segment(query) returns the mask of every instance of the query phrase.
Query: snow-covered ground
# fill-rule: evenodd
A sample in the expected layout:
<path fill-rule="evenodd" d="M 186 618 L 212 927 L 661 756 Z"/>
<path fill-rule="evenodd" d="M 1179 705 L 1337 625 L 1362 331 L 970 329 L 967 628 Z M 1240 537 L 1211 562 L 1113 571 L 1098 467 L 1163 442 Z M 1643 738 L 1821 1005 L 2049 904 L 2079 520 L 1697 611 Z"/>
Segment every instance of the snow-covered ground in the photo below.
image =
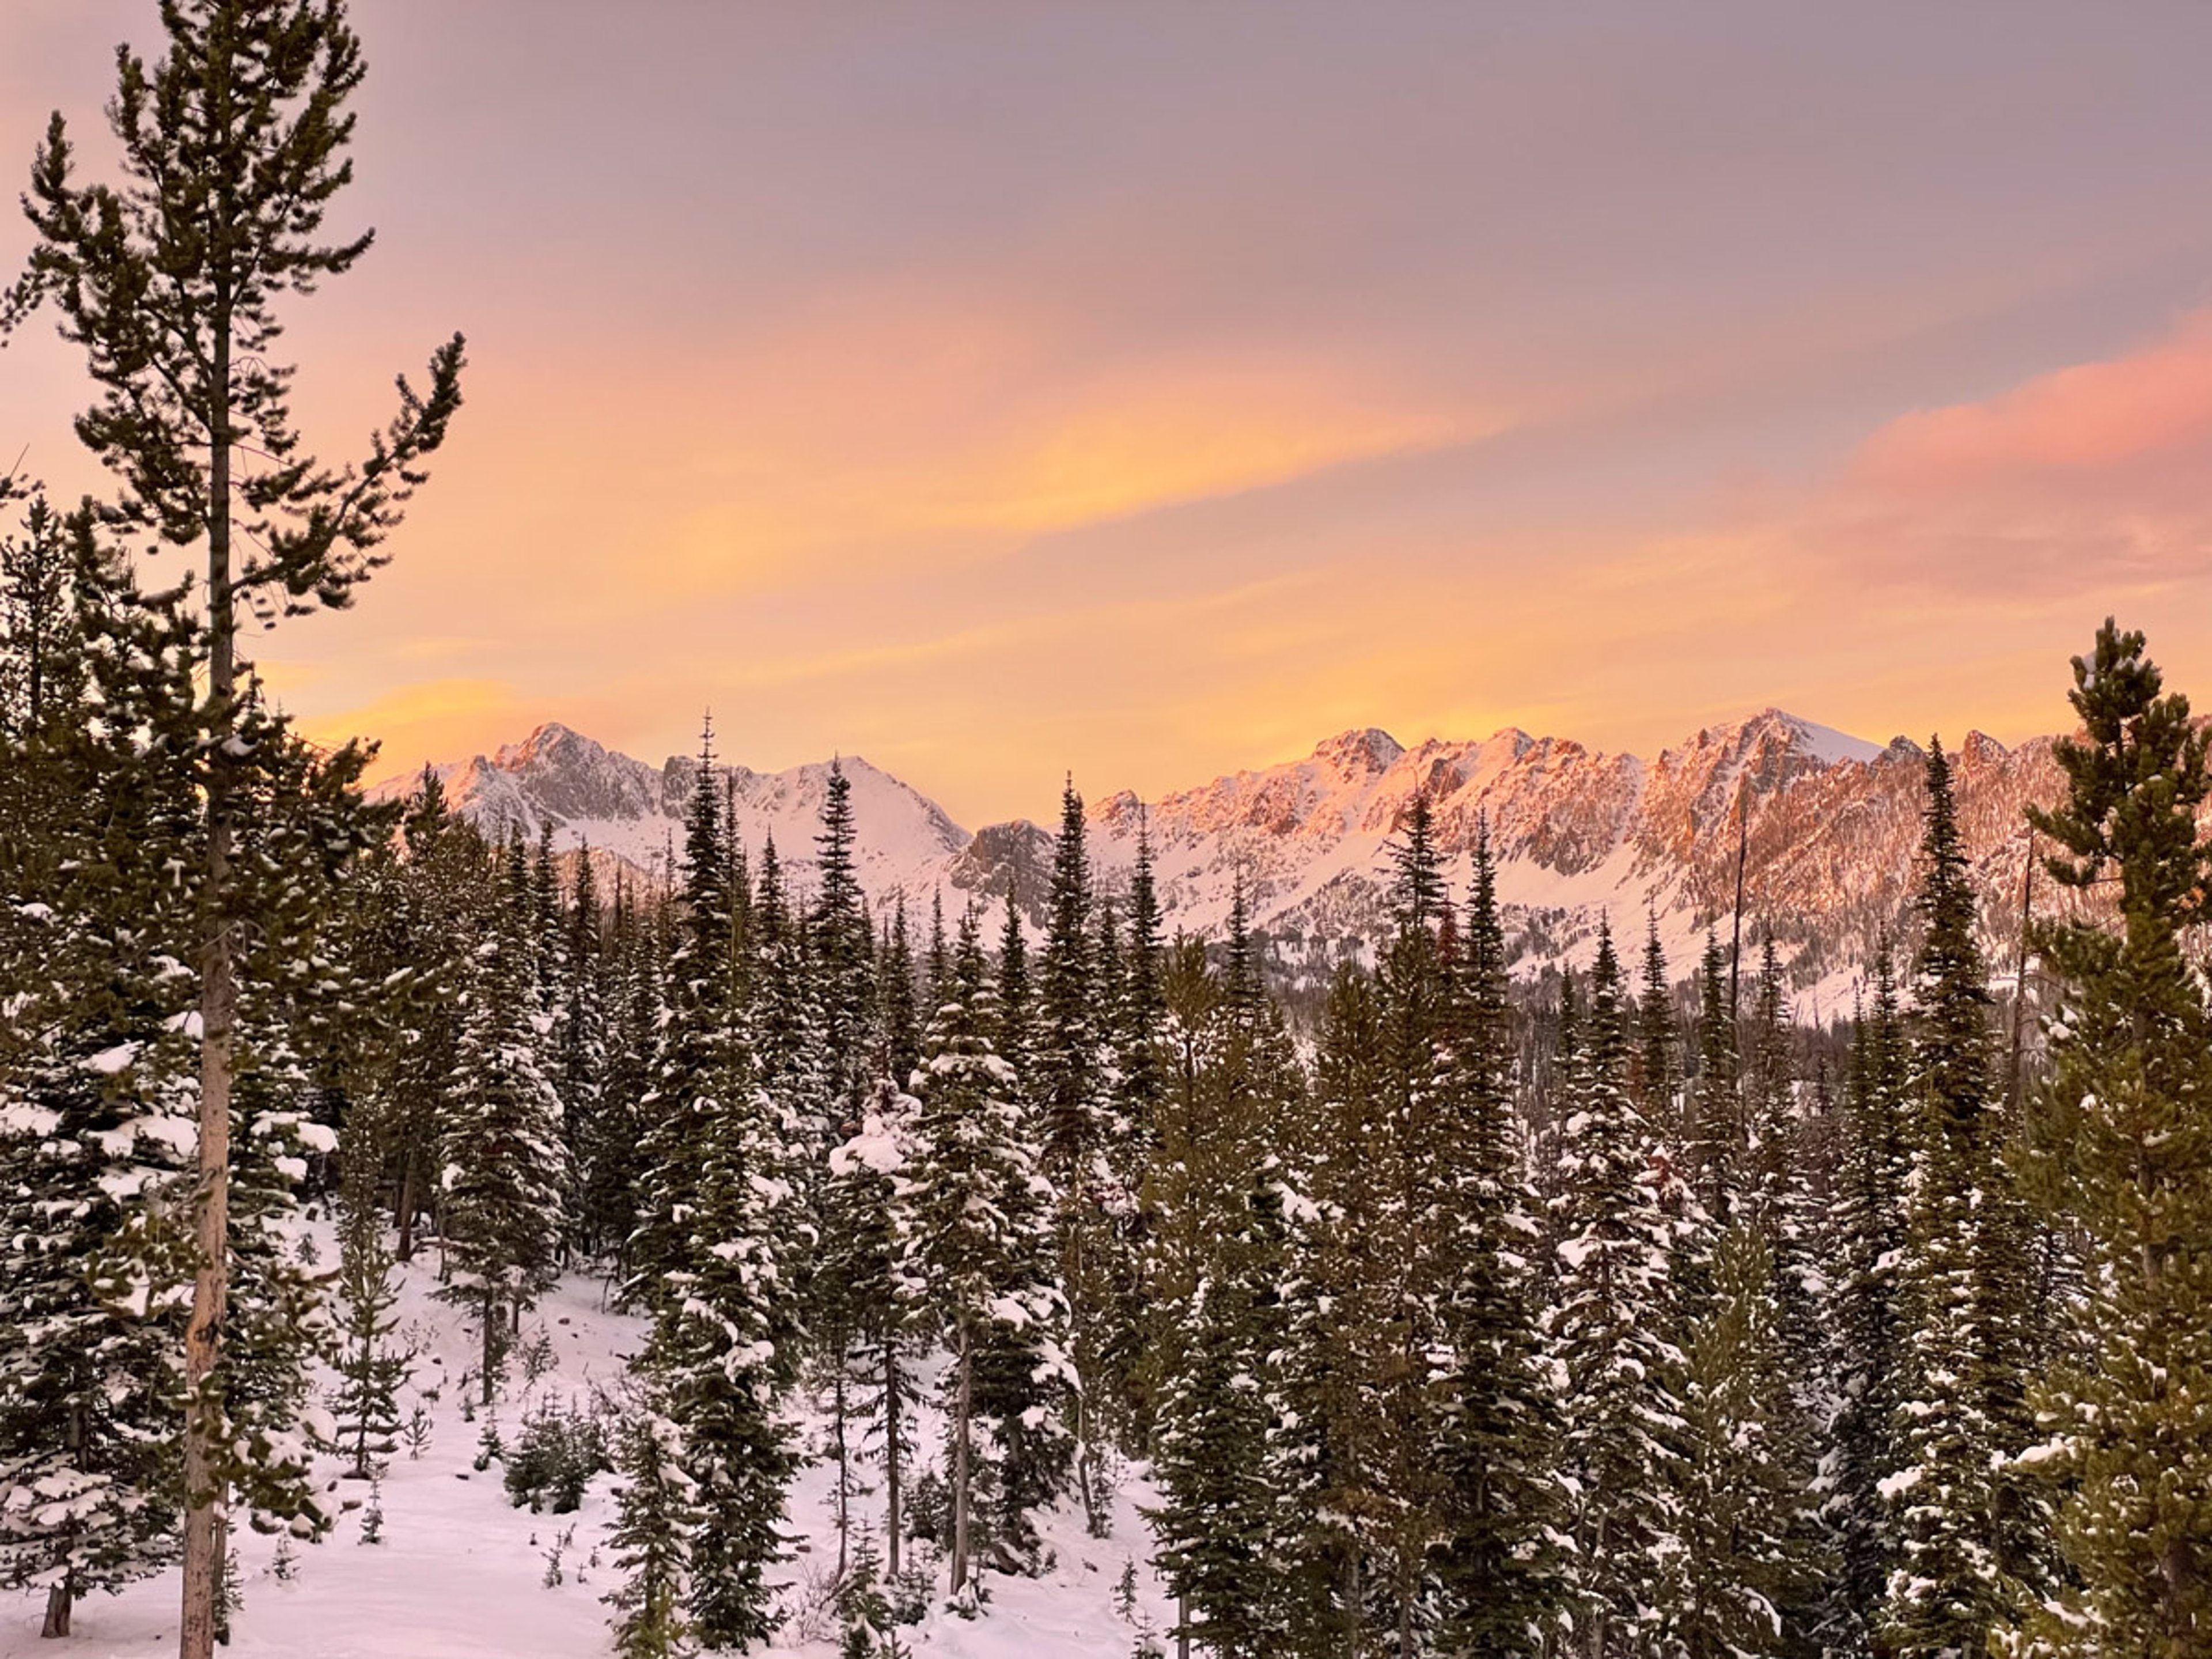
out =
<path fill-rule="evenodd" d="M 329 1462 L 335 1495 L 349 1506 L 320 1545 L 291 1545 L 291 1577 L 276 1577 L 276 1540 L 241 1531 L 237 1542 L 246 1599 L 228 1652 L 242 1659 L 597 1659 L 611 1652 L 604 1596 L 618 1581 L 601 1533 L 612 1518 L 611 1475 L 595 1479 L 580 1512 L 556 1517 L 509 1506 L 497 1465 L 475 1471 L 483 1421 L 464 1421 L 462 1377 L 474 1360 L 475 1343 L 459 1311 L 434 1301 L 434 1255 L 403 1272 L 401 1326 L 422 1352 L 401 1413 L 422 1401 L 434 1426 L 419 1459 L 403 1443 L 381 1480 L 382 1542 L 360 1542 L 370 1491 L 365 1483 L 338 1480 L 339 1460 Z M 1137 1630 L 1116 1608 L 1116 1586 L 1134 1560 L 1141 1616 L 1164 1631 L 1171 1616 L 1149 1571 L 1149 1532 L 1137 1506 L 1151 1496 L 1133 1474 L 1119 1495 L 1110 1538 L 1088 1539 L 1079 1513 L 1048 1516 L 1043 1532 L 1056 1564 L 1038 1580 L 984 1574 L 991 1599 L 983 1616 L 971 1621 L 939 1611 L 899 1633 L 921 1659 L 1127 1659 Z M 78 1604 L 70 1639 L 40 1639 L 40 1600 L 0 1600 L 0 1659 L 164 1659 L 176 1650 L 178 1583 L 173 1571 Z M 642 1343 L 641 1322 L 602 1308 L 599 1280 L 572 1277 L 544 1300 L 525 1328 L 526 1340 L 542 1327 L 552 1344 L 553 1368 L 526 1391 L 529 1401 L 584 1402 L 595 1389 L 619 1389 L 626 1360 Z M 834 1469 L 818 1462 L 801 1473 L 792 1496 L 793 1557 L 780 1572 L 791 1615 L 771 1651 L 829 1659 L 838 1651 L 834 1620 L 825 1612 L 812 1635 L 805 1613 L 835 1567 Z M 510 1444 L 527 1404 L 522 1370 L 513 1364 L 498 1417 Z M 561 1583 L 549 1586 L 549 1559 L 559 1544 Z M 880 1522 L 880 1499 L 867 1498 L 857 1510 Z M 937 1444 L 933 1414 L 922 1424 L 925 1448 Z M 804 1417 L 810 1445 L 819 1438 L 819 1421 Z"/>

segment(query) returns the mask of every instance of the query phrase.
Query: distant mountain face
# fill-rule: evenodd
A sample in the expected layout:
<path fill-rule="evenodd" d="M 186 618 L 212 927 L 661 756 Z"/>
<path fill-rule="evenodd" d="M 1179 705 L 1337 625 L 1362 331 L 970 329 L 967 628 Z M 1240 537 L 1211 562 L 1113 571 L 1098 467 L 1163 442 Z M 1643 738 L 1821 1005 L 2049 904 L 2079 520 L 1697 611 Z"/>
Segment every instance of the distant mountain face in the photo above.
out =
<path fill-rule="evenodd" d="M 680 857 L 685 809 L 694 793 L 700 763 L 693 757 L 672 757 L 658 769 L 606 748 L 560 724 L 547 724 L 493 755 L 435 768 L 454 809 L 497 839 L 519 830 L 530 841 L 549 826 L 559 851 L 589 849 L 598 861 L 626 868 L 631 878 L 656 889 L 665 885 L 672 859 Z M 849 780 L 857 836 L 859 872 L 865 889 L 876 898 L 925 891 L 972 838 L 933 802 L 858 757 L 764 774 L 740 766 L 717 766 L 743 844 L 756 856 L 770 838 L 796 887 L 811 886 L 822 811 L 833 764 Z M 414 780 L 402 778 L 383 786 L 385 793 L 410 789 Z"/>
<path fill-rule="evenodd" d="M 1411 800 L 1426 792 L 1455 890 L 1465 891 L 1478 825 L 1487 818 L 1519 970 L 1588 959 L 1601 920 L 1609 919 L 1626 956 L 1640 948 L 1647 915 L 1654 916 L 1677 976 L 1687 975 L 1710 924 L 1726 936 L 1734 908 L 1741 832 L 1747 942 L 1771 929 L 1808 1018 L 1846 1013 L 1853 984 L 1883 933 L 1908 937 L 1923 796 L 1924 750 L 1902 738 L 1881 748 L 1771 708 L 1741 723 L 1704 729 L 1650 761 L 1508 729 L 1476 743 L 1431 740 L 1411 750 L 1373 728 L 1333 737 L 1304 760 L 1232 775 L 1146 805 L 1127 793 L 1092 801 L 1087 811 L 1093 856 L 1107 892 L 1125 888 L 1141 830 L 1149 835 L 1169 928 L 1218 932 L 1241 874 L 1255 928 L 1269 938 L 1278 969 L 1293 978 L 1317 978 L 1378 938 L 1387 921 L 1389 849 Z M 561 849 L 587 846 L 660 882 L 696 776 L 696 761 L 678 757 L 657 769 L 550 724 L 496 754 L 440 769 L 456 808 L 495 835 L 550 825 Z M 848 757 L 864 884 L 878 905 L 1003 900 L 1008 893 L 1035 919 L 1051 860 L 1053 835 L 1024 820 L 968 833 L 926 797 L 858 757 Z M 1961 823 L 1984 896 L 1984 934 L 1996 973 L 2009 971 L 2027 849 L 2024 804 L 2054 799 L 2062 785 L 2047 738 L 2010 750 L 1974 733 L 1953 755 Z M 826 762 L 770 775 L 729 768 L 736 824 L 752 853 L 771 836 L 798 888 L 810 886 L 818 817 L 830 769 Z"/>

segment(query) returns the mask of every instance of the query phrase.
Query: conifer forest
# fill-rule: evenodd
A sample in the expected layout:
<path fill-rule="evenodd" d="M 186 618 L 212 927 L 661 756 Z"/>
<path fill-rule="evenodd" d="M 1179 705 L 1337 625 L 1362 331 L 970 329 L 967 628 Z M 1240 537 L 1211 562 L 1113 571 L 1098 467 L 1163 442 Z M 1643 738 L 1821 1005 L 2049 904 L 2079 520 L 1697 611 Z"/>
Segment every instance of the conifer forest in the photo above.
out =
<path fill-rule="evenodd" d="M 1612 913 L 1579 952 L 1537 957 L 1506 912 L 1487 819 L 1459 866 L 1419 792 L 1389 828 L 1382 936 L 1292 997 L 1241 878 L 1222 927 L 1175 925 L 1148 840 L 1130 872 L 1102 866 L 1073 779 L 1030 891 L 870 893 L 848 780 L 835 770 L 806 848 L 746 839 L 711 720 L 663 878 L 471 817 L 432 769 L 376 792 L 374 745 L 312 743 L 264 685 L 253 653 L 341 613 L 406 542 L 468 420 L 465 342 L 432 339 L 357 452 L 295 420 L 286 321 L 374 255 L 348 200 L 362 46 L 338 0 L 162 0 L 159 51 L 122 53 L 97 143 L 56 114 L 25 175 L 33 252 L 0 301 L 8 339 L 58 329 L 85 371 L 74 434 L 106 483 L 70 501 L 20 465 L 0 483 L 0 1651 L 357 1654 L 379 1625 L 416 1632 L 398 1651 L 465 1654 L 437 1597 L 476 1595 L 461 1541 L 445 1579 L 390 1567 L 438 1505 L 471 1504 L 452 1536 L 546 1565 L 503 1619 L 556 1622 L 575 1654 L 1082 1655 L 1221 1659 L 2196 1659 L 2212 1654 L 2212 773 L 2206 726 L 2130 628 L 2087 617 L 2076 658 L 2046 664 L 2062 789 L 2026 809 L 2027 879 L 1992 893 L 1970 866 L 1950 749 L 1926 748 L 1908 905 L 1856 975 L 1849 1009 L 1802 1010 L 1772 915 L 1741 898 L 1706 910 L 1695 960 L 1670 960 L 1656 913 Z M 343 1572 L 310 1637 L 283 1610 Z"/>

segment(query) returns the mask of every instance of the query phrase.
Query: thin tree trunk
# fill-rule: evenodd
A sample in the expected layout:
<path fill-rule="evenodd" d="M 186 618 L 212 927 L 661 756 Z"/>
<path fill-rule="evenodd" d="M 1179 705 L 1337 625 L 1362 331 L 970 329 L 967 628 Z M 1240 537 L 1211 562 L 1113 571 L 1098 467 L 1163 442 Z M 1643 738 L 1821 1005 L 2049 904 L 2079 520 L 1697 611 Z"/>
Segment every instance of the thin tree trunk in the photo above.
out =
<path fill-rule="evenodd" d="M 495 1364 L 498 1336 L 499 1310 L 495 1290 L 487 1284 L 482 1316 L 483 1333 L 482 1364 L 482 1403 L 488 1407 L 495 1402 Z"/>
<path fill-rule="evenodd" d="M 2016 1133 L 2021 1106 L 2022 1063 L 2026 1007 L 2027 976 L 2033 892 L 2035 832 L 2032 826 L 2027 835 L 2021 916 L 2021 932 L 2016 959 L 2015 986 L 2009 1042 L 2008 1087 L 2008 1106 L 2014 1120 L 2014 1128 Z"/>
<path fill-rule="evenodd" d="M 186 1390 L 184 1457 L 186 1510 L 184 1526 L 179 1659 L 211 1659 L 216 1635 L 222 1540 L 219 1522 L 220 1340 L 228 1294 L 228 1187 L 234 1029 L 236 1012 L 230 908 L 231 813 L 228 741 L 235 722 L 234 616 L 230 583 L 230 446 L 228 389 L 231 345 L 227 290 L 219 280 L 215 301 L 209 428 L 210 452 L 209 515 L 210 701 L 214 717 L 208 740 L 206 885 L 202 908 L 208 930 L 201 962 L 202 1076 L 198 1116 L 198 1187 L 195 1237 L 197 1260 L 185 1355 Z"/>
<path fill-rule="evenodd" d="M 963 1319 L 959 1333 L 958 1382 L 956 1398 L 953 1484 L 953 1543 L 950 1586 L 956 1596 L 966 1585 L 969 1573 L 972 1396 L 972 1366 L 970 1335 L 967 1320 Z"/>
<path fill-rule="evenodd" d="M 396 1260 L 403 1263 L 410 1261 L 414 1250 L 415 1208 L 416 1204 L 416 1158 L 415 1150 L 410 1144 L 403 1149 L 401 1176 L 398 1199 L 395 1206 L 397 1225 Z"/>
<path fill-rule="evenodd" d="M 60 1581 L 50 1587 L 41 1633 L 42 1638 L 66 1638 L 71 1633 L 71 1621 L 77 1586 L 74 1567 L 66 1568 Z M 72 1463 L 81 1468 L 84 1466 L 85 1409 L 81 1401 L 69 1410 L 64 1437 Z"/>
<path fill-rule="evenodd" d="M 1729 1006 L 1731 1019 L 1738 1018 L 1741 931 L 1747 856 L 1748 802 L 1747 781 L 1740 781 L 1738 793 L 1739 844 L 1735 876 L 1730 952 Z"/>
<path fill-rule="evenodd" d="M 1417 1575 L 1415 1562 L 1409 1554 L 1401 1555 L 1400 1568 L 1399 1608 L 1397 1638 L 1397 1659 L 1411 1659 L 1414 1653 L 1414 1594 Z"/>
<path fill-rule="evenodd" d="M 1190 1659 L 1190 1639 L 1188 1594 L 1180 1594 L 1177 1598 L 1177 1659 Z"/>
<path fill-rule="evenodd" d="M 837 1506 L 838 1551 L 836 1578 L 842 1583 L 848 1570 L 850 1522 L 850 1503 L 852 1485 L 848 1429 L 848 1381 L 845 1366 L 845 1350 L 841 1343 L 836 1356 L 836 1373 L 833 1391 L 834 1429 L 838 1480 L 836 1496 Z"/>
<path fill-rule="evenodd" d="M 887 1335 L 885 1342 L 884 1371 L 886 1428 L 885 1439 L 888 1540 L 887 1558 L 889 1576 L 895 1581 L 900 1573 L 902 1531 L 902 1437 L 900 1382 L 896 1341 Z"/>

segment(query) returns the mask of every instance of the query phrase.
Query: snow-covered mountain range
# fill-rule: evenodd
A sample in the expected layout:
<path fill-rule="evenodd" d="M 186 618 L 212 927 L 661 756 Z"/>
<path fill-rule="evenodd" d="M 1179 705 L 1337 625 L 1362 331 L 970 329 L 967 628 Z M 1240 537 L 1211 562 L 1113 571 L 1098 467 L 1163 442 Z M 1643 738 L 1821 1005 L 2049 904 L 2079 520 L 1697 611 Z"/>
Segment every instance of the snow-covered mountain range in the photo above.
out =
<path fill-rule="evenodd" d="M 1521 969 L 1587 958 L 1601 917 L 1633 946 L 1653 914 L 1677 974 L 1687 975 L 1708 924 L 1727 932 L 1734 903 L 1741 806 L 1747 822 L 1744 882 L 1747 938 L 1772 930 L 1811 1017 L 1838 1014 L 1881 934 L 1907 933 L 1923 791 L 1924 749 L 1904 738 L 1879 746 L 1771 708 L 1741 722 L 1703 729 L 1649 760 L 1508 728 L 1480 741 L 1429 740 L 1411 750 L 1375 728 L 1331 737 L 1303 760 L 1233 774 L 1146 804 L 1127 792 L 1091 800 L 1091 849 L 1107 891 L 1125 884 L 1142 826 L 1149 830 L 1168 927 L 1208 933 L 1224 923 L 1241 872 L 1256 927 L 1269 938 L 1279 969 L 1293 978 L 1318 975 L 1376 937 L 1386 913 L 1389 845 L 1411 799 L 1427 792 L 1454 882 L 1464 887 L 1478 823 L 1487 815 Z M 556 846 L 630 866 L 637 880 L 664 880 L 697 762 L 676 757 L 656 769 L 559 725 L 544 725 L 520 744 L 439 769 L 455 806 L 492 833 L 551 828 Z M 878 905 L 926 904 L 937 890 L 953 910 L 969 896 L 1035 907 L 1051 859 L 1051 832 L 1024 820 L 967 831 L 920 792 L 855 756 L 837 762 L 852 782 L 863 883 Z M 1984 931 L 2000 972 L 2009 969 L 2027 843 L 2022 805 L 2054 797 L 2060 785 L 2048 738 L 2009 749 L 1975 732 L 1953 755 L 1961 821 L 1984 895 Z M 756 853 L 771 835 L 796 886 L 806 887 L 831 762 L 770 774 L 729 769 L 739 834 Z"/>

